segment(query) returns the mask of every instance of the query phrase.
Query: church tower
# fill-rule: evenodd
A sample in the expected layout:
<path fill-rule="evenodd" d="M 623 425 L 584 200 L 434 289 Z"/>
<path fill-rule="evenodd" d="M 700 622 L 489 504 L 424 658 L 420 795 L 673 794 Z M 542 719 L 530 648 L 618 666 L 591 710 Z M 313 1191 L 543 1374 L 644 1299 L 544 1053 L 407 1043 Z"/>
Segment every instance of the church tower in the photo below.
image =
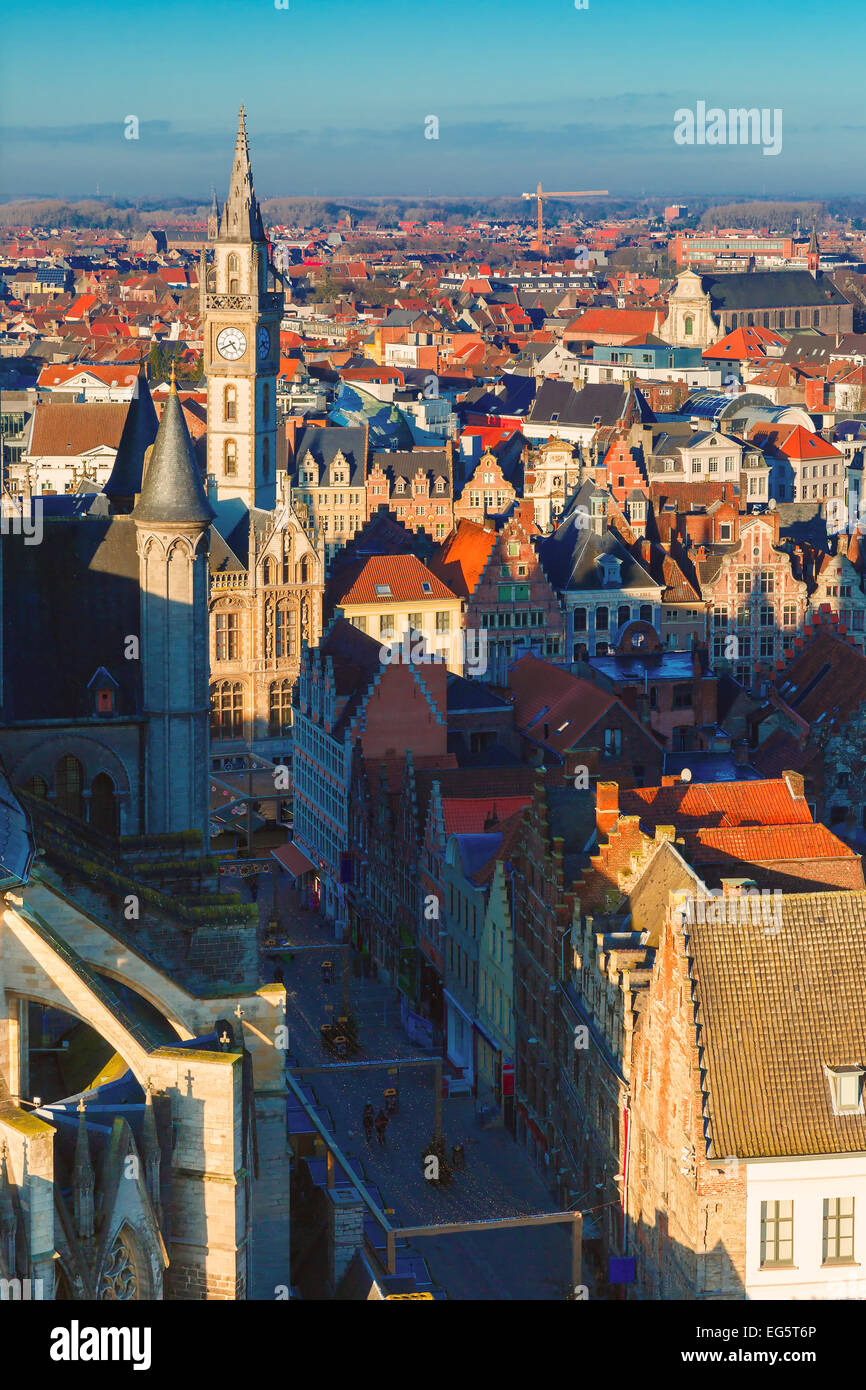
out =
<path fill-rule="evenodd" d="M 213 510 L 207 501 L 173 376 L 172 385 L 132 515 L 137 534 L 141 613 L 140 647 L 145 715 L 147 722 L 145 830 L 151 834 L 198 830 L 207 852 L 209 824 L 208 744 L 209 736 L 208 623 L 208 551 Z"/>
<path fill-rule="evenodd" d="M 207 472 L 217 504 L 236 499 L 248 506 L 272 510 L 276 503 L 276 380 L 279 362 L 279 331 L 284 299 L 272 269 L 259 204 L 254 191 L 244 113 L 241 107 L 229 193 L 220 215 L 209 264 L 203 251 L 200 268 L 201 315 L 204 343 L 204 362 L 207 385 Z"/>

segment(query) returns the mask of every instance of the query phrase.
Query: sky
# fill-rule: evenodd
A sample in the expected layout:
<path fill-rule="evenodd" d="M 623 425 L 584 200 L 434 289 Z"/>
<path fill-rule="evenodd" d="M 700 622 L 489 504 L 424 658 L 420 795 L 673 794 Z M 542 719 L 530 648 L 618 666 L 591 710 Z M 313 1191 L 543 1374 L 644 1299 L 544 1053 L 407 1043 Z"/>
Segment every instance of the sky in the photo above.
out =
<path fill-rule="evenodd" d="M 804 0 L 726 0 L 714 7 L 672 0 L 655 5 L 629 0 L 533 0 L 233 0 L 117 5 L 116 0 L 42 1 L 38 13 L 18 5 L 4 16 L 0 72 L 0 197 L 104 195 L 209 199 L 212 185 L 223 195 L 228 182 L 239 105 L 245 105 L 258 196 L 515 196 L 541 183 L 553 189 L 608 189 L 618 195 L 742 194 L 808 197 L 866 193 L 866 114 L 862 94 L 866 15 L 863 0 L 839 0 L 826 9 Z M 677 114 L 701 103 L 708 109 L 754 108 L 781 112 L 781 150 L 764 155 L 762 144 L 677 144 Z"/>

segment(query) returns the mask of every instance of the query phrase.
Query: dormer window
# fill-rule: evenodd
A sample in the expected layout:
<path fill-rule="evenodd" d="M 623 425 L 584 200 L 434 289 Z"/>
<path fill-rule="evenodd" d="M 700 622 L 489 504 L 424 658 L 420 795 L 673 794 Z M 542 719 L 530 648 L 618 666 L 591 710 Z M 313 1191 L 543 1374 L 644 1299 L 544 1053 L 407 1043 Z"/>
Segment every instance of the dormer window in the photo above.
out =
<path fill-rule="evenodd" d="M 824 1066 L 830 1087 L 834 1115 L 864 1114 L 863 1091 L 863 1083 L 864 1069 L 861 1065 L 853 1065 Z"/>
<path fill-rule="evenodd" d="M 116 714 L 116 697 L 119 685 L 104 667 L 100 667 L 95 673 L 88 685 L 92 701 L 92 714 L 101 717 L 108 717 Z"/>

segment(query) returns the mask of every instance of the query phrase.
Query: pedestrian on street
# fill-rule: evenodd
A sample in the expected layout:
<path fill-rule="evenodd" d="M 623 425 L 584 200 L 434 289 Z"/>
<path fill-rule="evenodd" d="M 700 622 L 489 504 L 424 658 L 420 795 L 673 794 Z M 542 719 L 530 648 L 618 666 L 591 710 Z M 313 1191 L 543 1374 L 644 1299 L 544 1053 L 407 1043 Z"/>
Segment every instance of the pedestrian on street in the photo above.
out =
<path fill-rule="evenodd" d="M 364 1108 L 362 1120 L 366 1139 L 368 1143 L 372 1143 L 372 1135 L 375 1112 L 372 1103 L 367 1103 Z"/>
<path fill-rule="evenodd" d="M 380 1146 L 385 1146 L 386 1140 L 386 1132 L 388 1124 L 388 1118 L 381 1108 L 375 1118 L 374 1122 L 378 1140 Z"/>

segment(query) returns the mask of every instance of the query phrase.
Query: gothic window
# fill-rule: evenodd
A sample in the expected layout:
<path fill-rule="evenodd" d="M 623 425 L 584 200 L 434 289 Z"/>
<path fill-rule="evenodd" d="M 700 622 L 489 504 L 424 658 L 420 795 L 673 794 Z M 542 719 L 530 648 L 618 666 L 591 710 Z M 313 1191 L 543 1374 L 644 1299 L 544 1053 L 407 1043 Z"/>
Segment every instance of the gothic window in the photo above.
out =
<path fill-rule="evenodd" d="M 296 567 L 296 582 L 303 584 L 309 583 L 311 577 L 311 568 L 308 556 L 304 556 Z"/>
<path fill-rule="evenodd" d="M 65 755 L 58 761 L 55 772 L 55 784 L 58 809 L 70 816 L 83 819 L 83 766 L 74 755 Z"/>
<path fill-rule="evenodd" d="M 288 679 L 271 684 L 269 698 L 269 736 L 278 736 L 290 731 L 292 724 L 292 684 Z"/>
<path fill-rule="evenodd" d="M 237 392 L 235 387 L 231 385 L 227 385 L 224 390 L 224 420 L 227 422 L 235 422 L 237 419 Z"/>
<path fill-rule="evenodd" d="M 228 259 L 228 269 L 229 283 L 228 292 L 236 295 L 239 291 L 239 257 L 235 254 L 231 254 Z"/>
<path fill-rule="evenodd" d="M 239 649 L 238 614 L 234 612 L 223 612 L 216 615 L 216 660 L 237 660 Z"/>
<path fill-rule="evenodd" d="M 116 836 L 118 832 L 117 804 L 114 784 L 109 774 L 102 772 L 93 779 L 91 790 L 91 825 L 100 832 L 109 836 Z"/>
<path fill-rule="evenodd" d="M 276 609 L 275 622 L 275 654 L 277 658 L 295 655 L 295 642 L 296 616 L 294 610 L 289 608 L 285 605 L 281 605 Z"/>
<path fill-rule="evenodd" d="M 140 1298 L 139 1279 L 136 1259 L 131 1247 L 121 1234 L 116 1237 L 103 1270 L 100 1294 L 100 1301 L 134 1301 Z"/>
<path fill-rule="evenodd" d="M 262 418 L 264 423 L 268 423 L 270 416 L 270 387 L 267 383 L 263 385 L 262 406 Z"/>
<path fill-rule="evenodd" d="M 46 798 L 48 793 L 48 783 L 40 776 L 36 775 L 29 779 L 23 788 L 28 792 L 35 797 L 42 799 Z"/>
<path fill-rule="evenodd" d="M 224 472 L 225 476 L 236 476 L 237 472 L 237 446 L 235 440 L 229 439 L 225 441 L 223 450 Z"/>
<path fill-rule="evenodd" d="M 276 560 L 272 557 L 267 557 L 264 562 L 263 567 L 263 582 L 267 587 L 276 583 L 277 569 Z"/>
<path fill-rule="evenodd" d="M 222 682 L 215 687 L 212 696 L 211 719 L 211 734 L 217 738 L 240 738 L 243 733 L 243 688 L 241 682 Z"/>

